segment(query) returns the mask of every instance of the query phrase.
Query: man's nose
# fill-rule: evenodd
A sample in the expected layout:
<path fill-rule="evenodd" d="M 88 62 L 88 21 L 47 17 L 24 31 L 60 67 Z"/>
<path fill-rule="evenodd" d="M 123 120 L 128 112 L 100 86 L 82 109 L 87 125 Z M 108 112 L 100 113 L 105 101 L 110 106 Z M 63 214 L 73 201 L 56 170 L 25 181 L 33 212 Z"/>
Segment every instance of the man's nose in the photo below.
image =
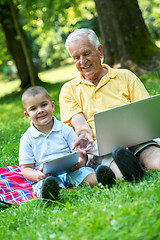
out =
<path fill-rule="evenodd" d="M 85 56 L 80 56 L 80 62 L 83 66 L 84 63 L 86 63 L 86 59 Z"/>

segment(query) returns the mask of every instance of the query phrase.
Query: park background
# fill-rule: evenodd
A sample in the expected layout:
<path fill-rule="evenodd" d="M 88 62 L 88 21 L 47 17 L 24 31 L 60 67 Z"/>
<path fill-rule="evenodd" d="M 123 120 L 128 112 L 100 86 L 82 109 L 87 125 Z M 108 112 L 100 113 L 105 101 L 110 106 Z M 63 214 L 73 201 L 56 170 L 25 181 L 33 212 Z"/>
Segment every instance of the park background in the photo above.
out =
<path fill-rule="evenodd" d="M 93 29 L 97 34 L 104 47 L 104 62 L 114 67 L 128 68 L 137 74 L 144 84 L 151 95 L 160 94 L 160 88 L 160 0 L 122 0 L 94 0 L 87 1 L 69 0 L 60 1 L 54 0 L 0 0 L 0 167 L 12 165 L 18 165 L 18 151 L 20 138 L 30 124 L 23 114 L 21 99 L 22 92 L 28 87 L 37 84 L 46 87 L 55 102 L 55 116 L 60 119 L 58 96 L 62 85 L 77 75 L 77 71 L 64 46 L 65 40 L 69 33 L 75 29 L 85 27 Z M 122 179 L 111 189 L 103 189 L 99 187 L 91 188 L 87 186 L 76 188 L 72 191 L 62 190 L 59 199 L 49 206 L 36 199 L 24 203 L 11 208 L 0 211 L 0 237 L 4 239 L 63 239 L 67 240 L 84 239 L 141 239 L 160 239 L 160 210 L 159 171 L 149 171 L 152 177 L 138 183 L 128 183 Z"/>

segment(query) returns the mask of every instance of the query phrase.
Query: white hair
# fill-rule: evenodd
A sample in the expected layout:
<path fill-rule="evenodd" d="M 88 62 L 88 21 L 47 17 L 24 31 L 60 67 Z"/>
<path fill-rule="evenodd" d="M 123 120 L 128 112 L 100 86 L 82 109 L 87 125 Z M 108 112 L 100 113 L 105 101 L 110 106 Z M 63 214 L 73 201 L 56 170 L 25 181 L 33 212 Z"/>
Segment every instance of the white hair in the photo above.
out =
<path fill-rule="evenodd" d="M 71 43 L 72 42 L 76 40 L 80 39 L 84 36 L 88 36 L 88 38 L 90 42 L 94 47 L 95 45 L 95 47 L 97 50 L 100 44 L 99 40 L 97 36 L 93 30 L 85 28 L 80 28 L 82 29 L 77 29 L 75 30 L 71 33 L 69 35 L 66 40 L 65 45 L 66 48 L 69 53 L 70 53 L 69 50 L 69 46 Z"/>

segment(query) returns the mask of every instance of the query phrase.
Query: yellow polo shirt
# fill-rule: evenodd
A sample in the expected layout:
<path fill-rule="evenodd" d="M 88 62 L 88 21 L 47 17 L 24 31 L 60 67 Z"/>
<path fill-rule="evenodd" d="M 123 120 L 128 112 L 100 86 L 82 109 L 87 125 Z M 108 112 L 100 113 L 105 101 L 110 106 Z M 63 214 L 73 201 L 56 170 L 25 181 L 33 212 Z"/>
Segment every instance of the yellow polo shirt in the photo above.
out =
<path fill-rule="evenodd" d="M 125 69 L 113 69 L 107 65 L 103 65 L 103 67 L 108 69 L 108 73 L 102 78 L 97 86 L 89 81 L 84 79 L 82 75 L 80 75 L 76 78 L 64 84 L 61 90 L 59 100 L 60 100 L 60 104 L 61 120 L 69 125 L 71 125 L 70 121 L 73 116 L 78 113 L 83 113 L 85 117 L 93 132 L 93 138 L 96 139 L 94 120 L 93 116 L 97 112 L 103 111 L 109 109 L 136 101 L 150 96 L 142 83 L 136 75 L 130 71 Z"/>

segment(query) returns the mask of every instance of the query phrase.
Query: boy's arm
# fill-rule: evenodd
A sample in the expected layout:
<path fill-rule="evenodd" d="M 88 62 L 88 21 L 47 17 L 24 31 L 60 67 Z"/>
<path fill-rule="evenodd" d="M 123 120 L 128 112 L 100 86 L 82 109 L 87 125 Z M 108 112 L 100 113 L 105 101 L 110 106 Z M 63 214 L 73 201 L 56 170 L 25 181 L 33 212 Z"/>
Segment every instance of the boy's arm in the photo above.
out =
<path fill-rule="evenodd" d="M 83 154 L 81 151 L 79 155 L 79 160 L 77 164 L 72 167 L 71 171 L 74 171 L 80 168 L 85 166 L 87 162 L 88 158 L 87 154 Z"/>
<path fill-rule="evenodd" d="M 21 167 L 21 171 L 24 177 L 28 180 L 33 182 L 37 182 L 47 177 L 49 175 L 45 175 L 43 172 L 43 168 L 38 169 L 40 170 L 35 170 L 35 168 L 34 157 L 32 144 L 31 137 L 29 134 L 29 132 L 26 132 L 22 137 L 20 141 L 19 156 L 19 164 Z M 25 158 L 25 162 L 24 160 Z M 27 158 L 27 162 L 26 160 Z"/>
<path fill-rule="evenodd" d="M 35 164 L 24 164 L 22 165 L 21 166 L 21 170 L 24 177 L 28 180 L 33 182 L 37 182 L 44 179 L 48 176 L 50 175 L 48 174 L 44 174 L 43 171 L 43 167 L 38 170 L 35 170 Z"/>

